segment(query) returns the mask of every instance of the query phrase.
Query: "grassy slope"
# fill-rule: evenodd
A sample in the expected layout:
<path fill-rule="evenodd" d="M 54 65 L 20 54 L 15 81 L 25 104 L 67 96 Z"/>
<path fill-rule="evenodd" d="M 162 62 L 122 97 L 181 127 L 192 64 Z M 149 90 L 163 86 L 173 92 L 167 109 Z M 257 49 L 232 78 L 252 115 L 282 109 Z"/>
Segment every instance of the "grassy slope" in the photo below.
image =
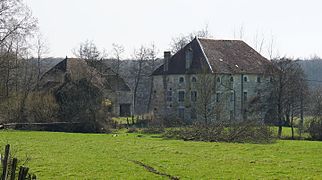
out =
<path fill-rule="evenodd" d="M 146 135 L 139 137 L 135 134 L 121 134 L 117 137 L 113 137 L 109 134 L 73 134 L 67 133 L 0 131 L 0 146 L 3 147 L 6 143 L 10 143 L 20 159 L 25 158 L 26 154 L 32 158 L 28 165 L 35 174 L 42 179 L 106 179 L 110 178 L 123 179 L 151 179 L 164 178 L 146 171 L 145 169 L 129 161 L 134 160 L 142 161 L 160 171 L 185 179 L 207 179 L 217 177 L 251 179 L 273 178 L 284 179 L 289 177 L 296 178 L 310 178 L 322 179 L 322 142 L 298 141 L 279 141 L 274 144 L 265 144 L 267 145 L 253 144 L 217 143 L 195 142 L 187 142 L 175 140 L 165 140 Z"/>

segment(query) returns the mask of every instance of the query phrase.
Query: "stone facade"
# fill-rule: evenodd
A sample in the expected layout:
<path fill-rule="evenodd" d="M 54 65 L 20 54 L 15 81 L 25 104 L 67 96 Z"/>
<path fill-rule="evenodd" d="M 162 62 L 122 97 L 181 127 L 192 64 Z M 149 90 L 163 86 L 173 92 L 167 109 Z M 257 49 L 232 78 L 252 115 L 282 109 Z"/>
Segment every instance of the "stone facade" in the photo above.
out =
<path fill-rule="evenodd" d="M 224 74 L 214 75 L 212 73 L 210 79 L 215 82 L 209 82 L 213 88 L 208 87 L 211 92 L 211 100 L 210 105 L 213 112 L 216 108 L 220 114 L 220 119 L 237 121 L 243 119 L 243 115 L 246 119 L 249 111 L 249 103 L 255 98 L 262 97 L 263 94 L 270 82 L 270 77 L 268 76 L 252 74 L 240 74 L 228 75 Z M 203 77 L 197 74 L 181 74 L 177 75 L 164 75 L 166 76 L 159 75 L 154 77 L 153 90 L 153 100 L 154 114 L 159 118 L 164 118 L 164 116 L 180 118 L 188 122 L 198 119 L 201 119 L 201 113 L 198 109 L 202 102 L 197 98 L 203 95 L 200 93 L 200 82 Z M 259 112 L 258 116 L 263 119 L 265 114 Z M 183 99 L 178 96 L 184 92 Z"/>
<path fill-rule="evenodd" d="M 265 90 L 269 85 L 271 80 L 271 75 L 265 71 L 266 68 L 261 66 L 269 66 L 270 62 L 261 56 L 255 51 L 248 46 L 244 47 L 244 43 L 236 42 L 242 46 L 237 52 L 231 52 L 234 56 L 227 54 L 223 55 L 225 50 L 222 48 L 237 48 L 235 47 L 229 47 L 230 43 L 224 42 L 224 45 L 217 45 L 215 40 L 209 44 L 201 44 L 197 38 L 172 57 L 169 57 L 169 53 L 165 51 L 165 57 L 164 64 L 153 73 L 154 78 L 153 85 L 153 98 L 152 105 L 154 115 L 158 118 L 178 118 L 188 122 L 202 119 L 207 115 L 209 119 L 213 120 L 238 121 L 251 118 L 264 119 L 265 115 L 265 110 L 252 110 L 258 108 L 256 103 L 264 99 L 266 95 Z M 245 66 L 245 61 L 254 61 L 254 66 L 249 65 L 240 70 L 237 68 Z M 247 51 L 249 54 L 239 57 L 238 54 L 243 53 L 240 49 Z M 220 57 L 213 56 L 209 59 L 208 55 L 218 54 Z M 215 48 L 205 50 L 205 47 L 213 47 Z M 248 51 L 256 55 L 251 56 Z M 233 67 L 237 70 L 232 71 Z M 226 60 L 230 57 L 230 61 Z M 226 62 L 223 62 L 225 58 Z"/>

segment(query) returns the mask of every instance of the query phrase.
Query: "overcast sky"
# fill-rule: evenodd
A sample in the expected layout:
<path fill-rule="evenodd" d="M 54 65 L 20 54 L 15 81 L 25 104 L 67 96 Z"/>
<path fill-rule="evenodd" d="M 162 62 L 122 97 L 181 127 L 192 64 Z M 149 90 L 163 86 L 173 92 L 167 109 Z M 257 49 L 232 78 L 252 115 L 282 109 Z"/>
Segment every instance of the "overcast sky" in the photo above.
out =
<path fill-rule="evenodd" d="M 94 41 L 99 48 L 111 49 L 111 43 L 123 44 L 128 55 L 132 54 L 134 48 L 143 45 L 148 45 L 153 42 L 161 52 L 168 49 L 172 38 L 181 34 L 186 34 L 203 28 L 208 24 L 208 29 L 215 39 L 232 39 L 240 37 L 240 28 L 244 33 L 243 39 L 251 46 L 255 46 L 255 39 L 265 39 L 265 46 L 261 54 L 267 56 L 267 45 L 274 39 L 275 54 L 282 56 L 286 55 L 292 57 L 309 57 L 315 55 L 322 56 L 322 1 L 317 0 L 195 0 L 81 0 L 24 0 L 32 10 L 34 15 L 38 18 L 41 31 L 49 42 L 50 56 L 63 57 L 72 55 L 72 49 L 87 39 Z"/>

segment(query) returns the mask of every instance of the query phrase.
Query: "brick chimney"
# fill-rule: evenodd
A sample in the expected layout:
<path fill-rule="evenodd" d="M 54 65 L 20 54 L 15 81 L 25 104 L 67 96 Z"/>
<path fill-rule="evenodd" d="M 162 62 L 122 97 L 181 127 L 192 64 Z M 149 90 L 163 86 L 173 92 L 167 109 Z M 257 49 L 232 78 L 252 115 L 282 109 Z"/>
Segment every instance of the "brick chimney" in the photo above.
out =
<path fill-rule="evenodd" d="M 171 57 L 171 52 L 169 51 L 165 51 L 164 54 L 164 72 L 168 71 L 168 67 L 169 61 Z"/>

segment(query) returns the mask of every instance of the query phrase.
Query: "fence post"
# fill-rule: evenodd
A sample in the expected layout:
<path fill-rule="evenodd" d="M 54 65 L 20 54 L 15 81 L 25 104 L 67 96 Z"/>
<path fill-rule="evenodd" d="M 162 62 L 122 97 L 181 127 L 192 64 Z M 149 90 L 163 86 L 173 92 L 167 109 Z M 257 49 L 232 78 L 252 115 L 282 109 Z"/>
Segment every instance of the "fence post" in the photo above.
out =
<path fill-rule="evenodd" d="M 8 162 L 9 158 L 10 146 L 8 143 L 5 147 L 5 151 L 4 158 L 2 163 L 3 167 L 2 177 L 1 178 L 2 180 L 6 180 L 7 178 L 8 163 L 9 161 Z"/>
<path fill-rule="evenodd" d="M 18 180 L 25 180 L 26 177 L 28 173 L 29 169 L 29 168 L 21 166 L 20 167 L 19 173 Z"/>
<path fill-rule="evenodd" d="M 129 121 L 128 116 L 126 120 L 127 120 L 127 130 L 129 127 Z"/>
<path fill-rule="evenodd" d="M 15 176 L 17 164 L 17 158 L 13 158 L 11 169 L 10 180 L 15 180 Z"/>

